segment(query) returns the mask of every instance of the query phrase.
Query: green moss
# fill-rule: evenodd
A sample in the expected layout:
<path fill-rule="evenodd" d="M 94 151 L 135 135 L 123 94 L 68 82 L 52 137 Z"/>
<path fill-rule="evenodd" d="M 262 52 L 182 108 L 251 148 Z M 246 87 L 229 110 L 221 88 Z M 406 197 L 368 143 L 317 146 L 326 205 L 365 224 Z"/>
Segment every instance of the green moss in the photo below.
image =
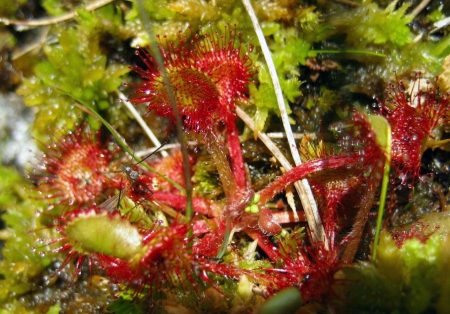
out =
<path fill-rule="evenodd" d="M 282 254 L 292 251 L 294 256 L 297 254 L 297 249 L 299 245 L 299 243 L 301 243 L 305 237 L 305 229 L 306 228 L 297 226 L 290 232 L 282 232 L 280 235 L 276 236 L 277 242 L 278 240 L 280 244 L 283 248 Z"/>
<path fill-rule="evenodd" d="M 108 308 L 109 311 L 116 314 L 138 314 L 143 313 L 143 312 L 135 301 L 134 303 L 131 298 L 129 299 L 124 299 L 120 298 L 113 302 Z"/>
<path fill-rule="evenodd" d="M 306 64 L 307 59 L 317 56 L 317 51 L 313 50 L 313 45 L 315 41 L 323 40 L 326 36 L 326 30 L 328 29 L 321 24 L 320 14 L 315 12 L 314 6 L 307 9 L 299 9 L 297 20 L 299 27 L 283 27 L 279 24 L 267 24 L 266 36 L 273 35 L 273 40 L 270 44 L 273 59 L 277 72 L 286 105 L 288 106 L 288 112 L 290 114 L 289 103 L 294 103 L 298 97 L 302 95 L 300 89 L 301 83 L 298 78 L 299 74 L 298 66 Z M 258 86 L 254 85 L 250 85 L 251 102 L 255 105 L 257 109 L 254 116 L 255 126 L 256 130 L 264 130 L 266 121 L 270 115 L 279 113 L 278 106 L 269 73 L 264 61 L 259 61 L 255 63 L 258 67 Z"/>
<path fill-rule="evenodd" d="M 258 76 L 259 86 L 251 84 L 249 88 L 252 98 L 250 99 L 251 103 L 255 104 L 257 108 L 253 118 L 255 125 L 255 129 L 260 131 L 265 129 L 265 123 L 271 113 L 279 111 L 275 94 L 272 83 L 270 79 L 269 73 L 266 65 L 262 63 L 257 62 L 256 65 L 259 69 L 258 72 Z"/>
<path fill-rule="evenodd" d="M 37 137 L 46 133 L 48 125 L 57 126 L 66 125 L 70 128 L 79 118 L 79 111 L 75 109 L 73 99 L 60 91 L 66 92 L 90 104 L 97 109 L 107 109 L 112 93 L 116 91 L 123 81 L 123 75 L 129 71 L 129 66 L 110 62 L 103 52 L 100 44 L 103 33 L 107 28 L 110 33 L 120 34 L 119 26 L 120 18 L 114 15 L 114 7 L 108 6 L 95 13 L 80 12 L 80 24 L 76 27 L 67 28 L 57 27 L 53 29 L 57 39 L 56 43 L 48 44 L 43 47 L 46 59 L 37 64 L 34 70 L 34 76 L 23 80 L 23 83 L 16 92 L 24 97 L 25 104 L 29 106 L 40 106 L 34 126 Z M 107 25 L 102 25 L 107 20 L 109 24 L 110 30 Z"/>
<path fill-rule="evenodd" d="M 158 0 L 156 1 L 142 1 L 143 6 L 150 18 L 158 21 L 162 20 L 171 19 L 175 16 L 175 12 L 169 8 L 169 3 L 173 1 L 167 0 Z M 136 3 L 136 1 L 133 1 L 134 4 L 131 9 L 128 13 L 126 17 L 129 20 L 139 19 L 139 7 Z"/>
<path fill-rule="evenodd" d="M 427 17 L 430 22 L 437 22 L 445 18 L 445 14 L 442 12 L 443 6 L 444 5 L 440 5 L 439 8 L 431 12 Z"/>
<path fill-rule="evenodd" d="M 14 16 L 27 2 L 27 0 L 17 0 L 12 3 L 8 1 L 0 1 L 0 12 L 2 13 L 2 17 L 14 17 Z"/>
<path fill-rule="evenodd" d="M 54 0 L 43 0 L 42 2 L 42 6 L 49 15 L 56 16 L 61 15 L 65 13 L 67 13 L 67 9 L 63 2 L 62 1 Z"/>
<path fill-rule="evenodd" d="M 385 81 L 393 80 L 396 74 L 399 77 L 408 76 L 415 72 L 420 72 L 425 76 L 433 76 L 440 72 L 440 68 L 443 58 L 450 53 L 448 46 L 448 35 L 438 42 L 434 42 L 425 38 L 421 40 L 412 40 L 420 34 L 413 34 L 408 24 L 413 20 L 413 16 L 406 14 L 409 4 L 403 4 L 395 11 L 396 2 L 392 2 L 384 9 L 378 6 L 375 2 L 366 1 L 356 8 L 350 9 L 335 9 L 325 23 L 334 27 L 332 39 L 339 40 L 345 33 L 345 51 L 354 49 L 376 51 L 386 56 L 380 57 L 354 54 L 349 57 L 363 63 L 366 74 L 362 77 L 356 77 L 355 82 L 362 82 L 365 77 L 379 77 Z M 362 84 L 353 90 L 369 89 Z"/>
<path fill-rule="evenodd" d="M 297 288 L 288 288 L 281 291 L 267 300 L 262 309 L 260 314 L 274 314 L 282 312 L 283 313 L 293 313 L 297 311 L 301 306 L 303 302 L 300 292 Z"/>
<path fill-rule="evenodd" d="M 254 3 L 254 9 L 259 19 L 266 21 L 278 21 L 282 20 L 287 21 L 291 20 L 295 17 L 297 2 L 296 0 L 281 0 L 283 1 L 275 0 L 270 0 L 266 1 L 258 1 Z"/>
<path fill-rule="evenodd" d="M 197 162 L 194 168 L 194 175 L 192 179 L 194 186 L 194 191 L 199 195 L 206 198 L 213 199 L 223 193 L 222 189 L 220 187 L 219 183 L 220 181 L 217 173 L 215 173 L 215 166 L 213 162 L 207 159 L 201 158 Z"/>
<path fill-rule="evenodd" d="M 58 303 L 54 305 L 50 307 L 50 308 L 47 312 L 46 314 L 59 314 L 61 310 L 61 305 Z"/>
<path fill-rule="evenodd" d="M 413 16 L 406 15 L 406 11 L 410 5 L 406 4 L 395 10 L 397 2 L 391 2 L 384 10 L 377 5 L 369 0 L 364 2 L 361 6 L 342 12 L 331 19 L 331 25 L 335 26 L 341 32 L 347 33 L 346 41 L 358 47 L 363 49 L 369 44 L 386 44 L 397 47 L 400 47 L 411 42 L 413 38 L 411 31 L 407 25 L 413 20 Z"/>
<path fill-rule="evenodd" d="M 321 87 L 320 93 L 320 97 L 314 98 L 311 96 L 309 97 L 305 107 L 310 110 L 311 109 L 317 106 L 319 108 L 324 112 L 332 110 L 334 107 L 339 101 L 339 94 L 335 91 L 328 89 L 325 87 Z"/>
<path fill-rule="evenodd" d="M 380 239 L 378 255 L 376 266 L 369 263 L 362 263 L 344 269 L 345 277 L 348 281 L 345 288 L 340 292 L 348 293 L 345 298 L 351 307 L 351 311 L 355 313 L 365 313 L 371 311 L 375 313 L 395 312 L 404 313 L 419 313 L 432 312 L 445 313 L 438 304 L 447 305 L 449 280 L 446 274 L 449 267 L 448 256 L 448 238 L 437 234 L 433 235 L 424 243 L 415 238 L 407 240 L 399 249 L 388 232 L 382 231 Z"/>
<path fill-rule="evenodd" d="M 299 26 L 299 30 L 303 36 L 309 36 L 314 35 L 314 40 L 317 40 L 319 36 L 317 35 L 321 34 L 324 29 L 322 24 L 323 20 L 322 18 L 322 14 L 316 10 L 316 7 L 312 6 L 307 7 L 299 7 L 295 18 L 296 24 L 297 22 Z"/>
<path fill-rule="evenodd" d="M 37 196 L 23 180 L 14 170 L 0 166 L 0 208 L 3 212 L 1 217 L 7 227 L 0 234 L 0 240 L 5 241 L 2 251 L 3 258 L 0 262 L 0 273 L 3 278 L 0 281 L 0 304 L 4 304 L 0 308 L 7 309 L 10 303 L 14 302 L 15 296 L 24 294 L 32 290 L 40 279 L 40 274 L 46 266 L 50 264 L 52 258 L 41 254 L 42 250 L 42 245 L 37 239 L 52 238 L 52 230 L 47 229 L 39 230 L 40 226 L 39 217 L 35 214 L 43 209 L 43 204 L 35 199 Z"/>
<path fill-rule="evenodd" d="M 271 264 L 264 260 L 257 259 L 257 252 L 256 254 L 257 246 L 257 241 L 246 243 L 243 241 L 239 244 L 242 246 L 239 254 L 235 254 L 231 253 L 231 254 L 225 256 L 224 260 L 232 264 L 238 264 L 241 269 L 253 270 L 260 271 L 266 268 L 271 267 Z M 240 257 L 243 256 L 243 258 Z"/>

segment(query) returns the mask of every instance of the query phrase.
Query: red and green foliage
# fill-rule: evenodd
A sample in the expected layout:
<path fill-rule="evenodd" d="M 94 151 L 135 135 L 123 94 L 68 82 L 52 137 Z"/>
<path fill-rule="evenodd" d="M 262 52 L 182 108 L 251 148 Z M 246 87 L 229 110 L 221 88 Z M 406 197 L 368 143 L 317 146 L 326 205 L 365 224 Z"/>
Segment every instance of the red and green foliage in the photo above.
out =
<path fill-rule="evenodd" d="M 417 90 L 407 91 L 402 82 L 386 84 L 393 76 L 391 66 L 379 60 L 400 51 L 405 55 L 413 44 L 406 4 L 379 9 L 376 3 L 362 3 L 348 15 L 368 17 L 358 28 L 360 34 L 376 25 L 375 35 L 362 43 L 351 36 L 355 21 L 337 17 L 332 9 L 322 16 L 321 9 L 292 2 L 271 1 L 268 11 L 264 5 L 256 4 L 266 37 L 270 40 L 284 98 L 289 101 L 291 123 L 297 132 L 310 131 L 323 119 L 324 129 L 318 141 L 305 136 L 301 142 L 302 164 L 284 169 L 261 144 L 246 126 L 237 118 L 239 110 L 253 116 L 256 131 L 267 146 L 266 134 L 280 131 L 272 86 L 253 36 L 239 33 L 237 26 L 220 21 L 207 29 L 180 31 L 186 18 L 178 19 L 177 32 L 173 31 L 172 15 L 201 11 L 192 25 L 202 24 L 204 14 L 212 19 L 236 20 L 241 8 L 222 4 L 218 14 L 209 2 L 198 9 L 199 2 L 157 1 L 145 3 L 146 9 L 160 29 L 166 27 L 171 34 L 157 37 L 157 52 L 144 47 L 133 51 L 135 64 L 123 88 L 133 106 L 143 106 L 147 121 L 155 129 L 169 122 L 156 133 L 160 141 L 172 129 L 177 110 L 182 119 L 182 131 L 189 144 L 186 156 L 177 145 L 164 155 L 159 151 L 136 162 L 124 140 L 140 149 L 147 145 L 131 118 L 106 101 L 117 85 L 118 77 L 128 71 L 102 54 L 96 42 L 81 51 L 95 51 L 99 64 L 77 56 L 77 64 L 82 64 L 91 80 L 80 77 L 86 88 L 77 87 L 73 93 L 65 86 L 51 92 L 53 100 L 62 89 L 65 101 L 77 99 L 71 110 L 82 110 L 87 123 L 75 125 L 73 131 L 59 131 L 50 137 L 50 144 L 42 146 L 43 154 L 32 177 L 33 189 L 18 193 L 10 203 L 17 204 L 17 211 L 9 210 L 3 217 L 9 228 L 0 238 L 6 239 L 5 260 L 0 261 L 1 277 L 6 267 L 14 270 L 5 273 L 6 288 L 0 288 L 0 301 L 16 302 L 15 296 L 32 295 L 64 281 L 66 290 L 102 278 L 115 301 L 108 310 L 117 313 L 141 312 L 198 313 L 272 313 L 286 309 L 307 312 L 345 312 L 346 308 L 368 313 L 372 308 L 358 301 L 365 298 L 375 299 L 373 308 L 380 312 L 412 311 L 416 302 L 422 310 L 443 310 L 448 303 L 445 297 L 450 289 L 448 280 L 420 279 L 420 273 L 432 269 L 432 274 L 448 272 L 448 249 L 436 253 L 442 243 L 447 244 L 450 224 L 444 213 L 433 226 L 421 222 L 400 231 L 383 231 L 376 259 L 373 244 L 375 208 L 386 201 L 390 209 L 400 207 L 421 174 L 423 155 L 428 148 L 446 150 L 450 96 L 440 93 L 436 85 L 413 83 Z M 334 79 L 352 67 L 329 60 L 311 47 L 333 45 L 333 31 L 355 45 L 345 51 L 368 59 L 382 69 L 376 79 L 388 92 L 379 112 L 361 109 L 359 101 L 337 97 L 340 82 L 322 83 L 327 74 Z M 102 29 L 101 38 L 109 39 L 104 16 L 115 16 L 113 31 L 125 41 L 128 33 L 143 33 L 134 4 L 115 3 L 96 14 L 80 11 L 76 22 L 87 31 Z M 310 185 L 324 232 L 321 240 L 309 230 L 299 203 L 291 194 L 294 184 L 305 179 Z M 60 44 L 69 55 L 78 42 L 75 28 L 66 39 L 61 34 L 48 57 L 55 58 Z M 64 64 L 63 56 L 40 65 L 37 78 L 51 76 L 55 82 L 56 65 Z M 402 195 L 387 195 L 382 183 L 389 181 L 394 192 L 399 180 L 412 186 Z M 43 312 L 57 312 L 58 301 L 36 297 Z M 392 36 L 379 26 L 379 16 L 385 16 L 390 29 L 401 30 Z M 122 29 L 115 11 L 127 11 L 127 29 Z M 444 291 L 435 297 L 420 289 L 422 284 L 428 288 L 439 287 Z M 21 255 L 39 265 L 35 271 L 19 271 L 31 267 L 20 259 Z M 448 191 L 437 190 L 440 205 L 444 211 Z M 347 82 L 352 94 L 361 93 L 361 84 Z M 91 133 L 90 129 L 101 128 L 99 120 L 112 134 Z M 273 144 L 284 153 L 287 140 L 282 139 Z M 383 295 L 394 295 L 400 302 L 390 304 Z M 154 52 L 162 54 L 162 67 L 158 66 Z M 250 32 L 248 21 L 243 21 L 239 28 Z M 48 87 L 43 80 L 39 86 L 40 95 Z M 287 207 L 297 205 L 299 218 Z M 112 148 L 116 141 L 127 153 Z M 20 279 L 11 275 L 16 272 L 26 274 Z M 98 97 L 91 94 L 93 90 L 103 91 Z M 128 130 L 122 138 L 116 131 Z M 22 247 L 33 248 L 23 254 Z M 300 79 L 308 81 L 303 89 Z M 61 81 L 71 82 L 69 75 Z"/>
<path fill-rule="evenodd" d="M 387 155 L 377 140 L 377 135 L 365 114 L 354 111 L 349 119 L 332 127 L 337 139 L 334 149 L 321 141 L 316 148 L 313 142 L 304 143 L 304 163 L 281 175 L 261 190 L 256 192 L 246 186 L 246 178 L 232 170 L 234 161 L 230 140 L 220 143 L 211 143 L 218 136 L 213 134 L 223 121 L 226 129 L 236 130 L 234 107 L 237 99 L 245 99 L 246 87 L 254 70 L 246 56 L 242 58 L 240 48 L 234 48 L 235 31 L 223 36 L 211 33 L 195 39 L 190 49 L 181 36 L 177 47 L 170 43 L 167 51 L 160 45 L 169 77 L 176 93 L 179 109 L 184 118 L 186 132 L 201 133 L 213 161 L 222 163 L 217 169 L 225 194 L 224 200 L 206 200 L 200 197 L 193 198 L 194 218 L 187 222 L 182 214 L 187 205 L 184 191 L 161 178 L 163 174 L 183 187 L 185 182 L 181 153 L 175 149 L 169 157 L 146 160 L 159 175 L 140 168 L 140 164 L 121 166 L 118 160 L 112 160 L 112 154 L 90 135 L 84 135 L 82 128 L 62 137 L 49 147 L 43 162 L 50 177 L 37 187 L 41 192 L 60 197 L 57 204 L 76 204 L 76 209 L 62 211 L 53 226 L 62 236 L 52 241 L 53 252 L 68 252 L 58 272 L 75 260 L 80 274 L 84 259 L 104 270 L 108 278 L 125 289 L 131 289 L 134 299 L 151 295 L 151 307 L 159 305 L 159 292 L 176 293 L 177 289 L 190 288 L 201 305 L 204 290 L 210 285 L 227 298 L 226 280 L 239 280 L 244 276 L 253 284 L 263 289 L 265 298 L 291 287 L 299 288 L 302 302 L 331 302 L 336 295 L 334 291 L 340 269 L 354 260 L 382 174 Z M 406 101 L 405 93 L 400 86 L 391 94 L 397 107 L 385 111 L 393 130 L 392 161 L 400 173 L 417 175 L 423 143 L 446 112 L 446 99 L 435 101 L 436 90 L 429 90 L 409 99 L 419 99 L 416 108 Z M 297 232 L 289 233 L 277 220 L 276 211 L 270 209 L 272 200 L 290 185 L 307 178 L 318 201 L 327 242 L 309 242 Z M 149 102 L 148 109 L 163 117 L 173 117 L 161 74 L 146 51 L 139 50 L 147 69 L 134 68 L 144 79 L 132 101 L 138 103 Z M 239 253 L 236 244 L 228 244 L 235 234 L 252 237 L 269 259 L 265 262 Z M 92 204 L 111 189 L 119 190 L 117 195 L 97 206 Z M 192 302 L 190 294 L 178 295 L 177 300 L 183 304 Z M 398 133 L 407 131 L 415 138 L 398 137 Z M 243 160 L 240 148 L 233 153 L 240 153 L 238 160 Z M 191 165 L 195 164 L 195 157 L 191 155 Z M 223 158 L 228 152 L 230 160 Z"/>
<path fill-rule="evenodd" d="M 449 122 L 450 116 L 450 99 L 448 94 L 439 95 L 437 89 L 437 85 L 426 82 L 425 87 L 423 81 L 418 74 L 416 80 L 413 84 L 412 92 L 407 92 L 402 82 L 389 85 L 388 90 L 389 99 L 384 103 L 382 108 L 388 120 L 392 130 L 392 160 L 404 184 L 412 177 L 416 178 L 420 175 L 421 158 L 425 150 L 433 146 L 433 132 L 437 126 L 442 125 Z"/>

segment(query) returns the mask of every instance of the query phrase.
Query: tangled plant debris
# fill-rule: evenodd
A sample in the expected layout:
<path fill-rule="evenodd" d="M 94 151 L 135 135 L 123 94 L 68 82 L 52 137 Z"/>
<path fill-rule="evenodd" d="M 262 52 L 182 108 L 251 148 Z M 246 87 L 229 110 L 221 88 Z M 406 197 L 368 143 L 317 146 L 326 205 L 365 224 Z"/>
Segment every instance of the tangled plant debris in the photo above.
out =
<path fill-rule="evenodd" d="M 0 312 L 5 313 L 68 313 L 79 309 L 87 313 L 191 313 L 430 312 L 445 313 L 450 306 L 449 255 L 450 224 L 448 215 L 450 106 L 447 85 L 449 35 L 440 22 L 450 13 L 449 8 L 435 0 L 419 11 L 415 1 L 337 1 L 305 3 L 301 1 L 255 1 L 250 9 L 238 1 L 97 1 L 86 3 L 45 0 L 41 4 L 19 3 L 14 7 L 1 5 L 0 28 L 4 93 L 18 93 L 36 117 L 30 129 L 41 152 L 25 169 L 12 164 L 0 166 L 1 253 L 0 266 Z M 259 42 L 249 15 L 254 10 L 261 26 L 287 107 L 280 109 L 271 66 L 263 57 L 264 43 Z M 302 211 L 306 197 L 292 187 L 301 180 L 311 186 L 314 215 Z M 303 163 L 291 158 L 290 142 L 295 141 Z M 2 146 L 11 142 L 7 130 L 0 130 Z"/>

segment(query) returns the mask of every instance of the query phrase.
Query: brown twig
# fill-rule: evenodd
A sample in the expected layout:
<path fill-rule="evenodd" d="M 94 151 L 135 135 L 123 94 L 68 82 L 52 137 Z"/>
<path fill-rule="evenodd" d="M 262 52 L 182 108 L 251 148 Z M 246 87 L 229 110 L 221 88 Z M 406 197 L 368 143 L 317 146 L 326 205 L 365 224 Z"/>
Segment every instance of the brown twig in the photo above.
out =
<path fill-rule="evenodd" d="M 428 5 L 431 0 L 423 0 L 411 13 L 410 15 L 416 16 Z"/>
<path fill-rule="evenodd" d="M 75 9 L 74 11 L 55 17 L 51 17 L 47 18 L 30 20 L 25 21 L 13 20 L 4 17 L 0 17 L 0 23 L 7 25 L 12 25 L 23 26 L 18 30 L 24 30 L 29 28 L 50 25 L 59 23 L 73 18 L 79 14 Z M 99 0 L 89 4 L 84 8 L 88 11 L 92 11 L 96 9 L 112 2 L 114 0 Z"/>
<path fill-rule="evenodd" d="M 348 0 L 333 0 L 336 2 L 348 5 L 349 6 L 355 7 L 359 7 L 361 5 L 358 3 L 356 3 L 352 1 Z"/>

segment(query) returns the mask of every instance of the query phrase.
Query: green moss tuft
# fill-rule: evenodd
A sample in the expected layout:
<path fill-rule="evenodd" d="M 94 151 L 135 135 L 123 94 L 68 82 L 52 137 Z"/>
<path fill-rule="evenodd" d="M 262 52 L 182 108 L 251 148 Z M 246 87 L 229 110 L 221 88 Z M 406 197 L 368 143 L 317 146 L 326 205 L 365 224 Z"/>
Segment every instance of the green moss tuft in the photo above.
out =
<path fill-rule="evenodd" d="M 78 113 L 75 109 L 73 99 L 60 91 L 68 93 L 90 104 L 98 110 L 104 110 L 108 108 L 112 95 L 122 83 L 123 77 L 129 70 L 128 66 L 108 61 L 108 57 L 103 54 L 101 43 L 102 37 L 107 29 L 117 34 L 122 34 L 119 28 L 120 18 L 113 14 L 114 7 L 106 7 L 94 13 L 80 12 L 79 19 L 80 23 L 77 27 L 67 28 L 57 27 L 53 29 L 58 42 L 45 45 L 43 49 L 47 59 L 37 64 L 34 70 L 34 76 L 24 79 L 22 85 L 18 88 L 17 93 L 24 96 L 26 106 L 39 106 L 39 111 L 36 118 L 34 129 L 38 138 L 47 132 L 48 125 L 57 126 L 66 125 L 70 128 L 79 118 Z M 108 20 L 108 25 L 104 24 Z"/>
<path fill-rule="evenodd" d="M 445 313 L 448 308 L 444 310 L 444 306 L 448 305 L 448 289 L 450 285 L 450 281 L 446 275 L 449 269 L 448 252 L 449 236 L 443 237 L 438 234 L 434 234 L 424 243 L 415 238 L 406 240 L 401 247 L 397 246 L 389 232 L 382 231 L 380 239 L 378 254 L 376 265 L 365 262 L 348 267 L 343 270 L 347 282 L 344 289 L 340 290 L 347 305 L 351 306 L 351 311 L 355 313 L 384 313 L 388 312 L 413 313 L 421 313 L 430 312 Z"/>
<path fill-rule="evenodd" d="M 334 26 L 341 32 L 345 32 L 347 41 L 357 47 L 364 48 L 369 44 L 387 44 L 400 47 L 412 42 L 412 33 L 407 25 L 413 20 L 413 16 L 405 14 L 409 6 L 408 4 L 402 5 L 399 9 L 395 10 L 397 2 L 393 1 L 384 9 L 379 8 L 377 4 L 367 0 L 364 4 L 354 9 L 346 10 L 346 13 L 335 17 L 331 19 L 330 23 Z"/>
<path fill-rule="evenodd" d="M 2 250 L 2 254 L 3 258 L 0 263 L 0 284 L 0 309 L 6 309 L 12 305 L 17 295 L 22 295 L 32 290 L 40 280 L 40 275 L 44 268 L 50 264 L 51 257 L 40 254 L 42 250 L 42 244 L 37 241 L 38 236 L 43 239 L 52 237 L 52 231 L 47 229 L 39 230 L 41 226 L 37 213 L 43 208 L 43 204 L 35 199 L 37 195 L 34 195 L 30 188 L 14 170 L 1 166 L 0 171 L 0 204 L 2 212 L 1 218 L 5 223 L 7 228 L 2 230 L 0 234 L 0 240 L 5 241 Z"/>

